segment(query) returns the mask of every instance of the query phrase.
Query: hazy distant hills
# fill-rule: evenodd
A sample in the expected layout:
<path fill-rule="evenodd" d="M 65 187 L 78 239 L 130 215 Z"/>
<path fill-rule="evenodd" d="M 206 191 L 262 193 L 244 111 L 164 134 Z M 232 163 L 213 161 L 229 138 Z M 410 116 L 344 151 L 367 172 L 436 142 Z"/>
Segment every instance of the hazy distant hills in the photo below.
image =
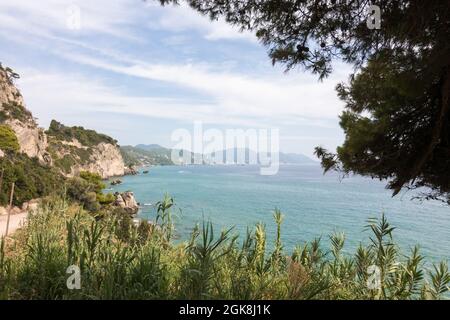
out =
<path fill-rule="evenodd" d="M 280 152 L 279 158 L 280 163 L 287 164 L 317 164 L 318 162 L 302 154 L 290 153 L 282 153 Z"/>
<path fill-rule="evenodd" d="M 171 160 L 171 150 L 155 144 L 149 145 L 142 145 L 137 146 L 122 146 L 120 147 L 122 155 L 124 161 L 127 166 L 154 165 L 171 165 L 175 164 Z"/>
<path fill-rule="evenodd" d="M 139 144 L 134 147 L 143 150 L 149 151 L 158 150 L 170 150 L 170 149 L 162 147 L 161 145 L 155 144 Z"/>
<path fill-rule="evenodd" d="M 235 148 L 233 151 L 232 149 L 222 150 L 223 159 L 222 157 L 224 163 L 231 162 L 226 157 L 225 152 L 230 152 L 230 155 L 233 155 L 233 159 L 232 162 L 240 164 L 248 164 L 251 162 L 255 161 L 255 159 L 259 159 L 259 156 L 257 152 L 249 149 L 243 149 Z M 291 153 L 287 153 L 279 152 L 279 157 L 278 161 L 282 164 L 316 164 L 317 162 L 306 156 L 302 154 Z M 215 158 L 210 155 L 209 154 L 210 159 Z M 234 151 L 234 155 L 232 152 Z M 270 153 L 269 156 L 270 159 Z"/>
<path fill-rule="evenodd" d="M 171 154 L 172 150 L 157 144 L 139 144 L 135 146 L 122 146 L 121 150 L 124 160 L 127 165 L 171 165 L 175 164 L 171 159 Z M 290 153 L 285 153 L 279 152 L 279 162 L 282 164 L 316 164 L 317 162 L 302 154 Z M 225 161 L 225 155 L 223 159 L 223 163 L 249 164 L 251 159 L 258 159 L 258 155 L 255 151 L 248 149 L 236 149 L 234 151 L 233 161 Z M 213 157 L 210 155 L 205 155 L 204 158 L 205 159 L 204 163 L 209 164 L 214 164 Z M 188 152 L 193 163 L 194 153 Z M 224 155 L 226 151 L 225 149 L 222 153 Z"/>

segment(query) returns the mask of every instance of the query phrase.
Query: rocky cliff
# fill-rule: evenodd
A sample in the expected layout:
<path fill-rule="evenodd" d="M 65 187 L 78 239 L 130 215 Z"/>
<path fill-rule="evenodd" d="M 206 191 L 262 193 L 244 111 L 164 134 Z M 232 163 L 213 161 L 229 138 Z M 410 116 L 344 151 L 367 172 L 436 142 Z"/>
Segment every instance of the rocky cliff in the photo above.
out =
<path fill-rule="evenodd" d="M 20 146 L 20 152 L 24 153 L 31 158 L 37 157 L 41 163 L 59 168 L 65 176 L 75 176 L 81 171 L 88 171 L 97 173 L 103 178 L 123 175 L 125 165 L 119 147 L 114 139 L 96 132 L 79 127 L 67 127 L 53 120 L 50 128 L 46 131 L 38 126 L 30 111 L 26 109 L 21 93 L 14 84 L 14 79 L 18 77 L 11 69 L 0 66 L 0 123 L 8 126 L 14 131 Z"/>
<path fill-rule="evenodd" d="M 46 150 L 47 148 L 47 140 L 43 129 L 39 127 L 29 111 L 25 107 L 22 95 L 12 82 L 15 76 L 11 69 L 0 67 L 0 123 L 8 125 L 15 133 L 20 145 L 20 151 L 26 154 L 30 157 L 37 157 L 42 163 L 51 164 L 51 158 Z"/>
<path fill-rule="evenodd" d="M 139 210 L 139 204 L 137 203 L 135 198 L 133 192 L 127 191 L 128 192 L 119 193 L 115 193 L 115 197 L 116 199 L 114 203 L 114 205 L 119 207 L 123 209 L 128 213 L 132 215 L 136 214 Z"/>
<path fill-rule="evenodd" d="M 90 159 L 91 160 L 84 164 L 78 164 L 74 166 L 73 170 L 76 174 L 81 171 L 85 171 L 94 172 L 98 173 L 101 177 L 105 179 L 114 176 L 120 176 L 124 175 L 125 166 L 121 155 L 119 149 L 115 145 L 104 143 L 100 143 L 94 148 Z"/>
<path fill-rule="evenodd" d="M 48 139 L 48 149 L 54 160 L 54 165 L 60 168 L 66 176 L 72 176 L 77 175 L 82 171 L 87 171 L 97 173 L 104 179 L 114 176 L 119 176 L 124 175 L 125 165 L 119 148 L 115 140 L 105 135 L 100 134 L 92 130 L 85 129 L 82 127 L 68 127 L 54 120 L 50 123 L 50 127 L 46 132 Z"/>

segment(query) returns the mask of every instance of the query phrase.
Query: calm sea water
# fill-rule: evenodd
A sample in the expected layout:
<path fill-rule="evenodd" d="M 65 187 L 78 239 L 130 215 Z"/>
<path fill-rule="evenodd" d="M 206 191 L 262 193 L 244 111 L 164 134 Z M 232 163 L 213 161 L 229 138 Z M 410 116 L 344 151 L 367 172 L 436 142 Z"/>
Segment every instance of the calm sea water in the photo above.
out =
<path fill-rule="evenodd" d="M 155 209 L 150 204 L 154 205 L 167 192 L 173 197 L 179 210 L 176 220 L 176 233 L 182 239 L 187 238 L 195 223 L 201 222 L 204 218 L 213 222 L 218 232 L 222 228 L 233 226 L 239 234 L 244 235 L 247 227 L 251 227 L 260 222 L 265 223 L 269 241 L 274 238 L 275 226 L 273 219 L 273 209 L 279 208 L 285 217 L 282 227 L 282 240 L 286 249 L 290 250 L 297 244 L 320 236 L 326 245 L 328 241 L 328 235 L 334 231 L 343 231 L 346 235 L 346 251 L 352 252 L 360 242 L 367 242 L 369 232 L 364 230 L 368 217 L 379 217 L 383 212 L 391 224 L 398 228 L 394 232 L 394 238 L 405 251 L 419 243 L 423 254 L 432 260 L 450 260 L 450 207 L 439 202 L 411 200 L 413 193 L 407 193 L 393 198 L 383 182 L 360 177 L 352 177 L 342 180 L 334 173 L 323 175 L 322 170 L 318 165 L 286 165 L 280 167 L 279 174 L 272 176 L 260 176 L 258 166 L 171 166 L 151 167 L 148 174 L 123 177 L 123 184 L 112 187 L 118 191 L 133 190 L 139 203 L 144 204 L 139 216 L 148 219 L 155 219 Z"/>

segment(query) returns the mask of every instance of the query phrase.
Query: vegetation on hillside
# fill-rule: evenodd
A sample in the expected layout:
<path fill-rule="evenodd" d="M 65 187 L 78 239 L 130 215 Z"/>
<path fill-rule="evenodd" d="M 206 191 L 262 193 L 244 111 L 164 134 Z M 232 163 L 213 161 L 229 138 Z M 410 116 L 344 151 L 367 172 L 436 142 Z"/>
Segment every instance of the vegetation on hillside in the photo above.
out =
<path fill-rule="evenodd" d="M 28 110 L 22 105 L 12 101 L 11 101 L 7 103 L 3 103 L 0 108 L 0 123 L 2 123 L 10 119 L 16 119 L 22 122 L 24 122 L 28 121 L 32 119 L 32 115 L 30 111 Z"/>
<path fill-rule="evenodd" d="M 0 150 L 4 151 L 5 152 L 15 152 L 19 151 L 20 147 L 17 137 L 14 131 L 7 125 L 0 125 Z"/>
<path fill-rule="evenodd" d="M 70 200 L 75 201 L 90 211 L 97 211 L 112 203 L 116 198 L 111 194 L 104 194 L 101 190 L 105 187 L 100 176 L 83 171 L 78 178 L 68 179 L 62 176 L 61 172 L 66 174 L 71 173 L 73 165 L 89 163 L 95 145 L 103 142 L 116 145 L 116 141 L 108 136 L 80 127 L 67 127 L 58 122 L 53 120 L 47 133 L 49 137 L 47 150 L 53 161 L 53 166 L 44 165 L 35 158 L 31 159 L 27 155 L 18 153 L 20 146 L 15 132 L 7 125 L 2 123 L 10 118 L 24 122 L 32 118 L 32 114 L 22 105 L 15 102 L 10 102 L 1 104 L 0 113 L 0 148 L 6 155 L 0 159 L 0 171 L 1 175 L 0 182 L 0 205 L 7 205 L 9 197 L 9 191 L 13 182 L 15 183 L 15 190 L 13 200 L 14 206 L 20 206 L 25 202 L 32 199 L 45 197 L 51 195 L 60 195 L 67 194 Z M 17 74 L 9 68 L 4 69 L 0 63 L 0 70 L 7 75 L 3 78 L 7 86 L 14 86 L 13 80 L 18 78 Z M 75 138 L 82 146 L 70 145 Z"/>
<path fill-rule="evenodd" d="M 90 163 L 92 160 L 91 156 L 93 155 L 95 146 L 101 143 L 107 143 L 117 145 L 117 141 L 106 135 L 98 133 L 93 130 L 84 129 L 83 127 L 68 127 L 52 119 L 49 129 L 45 132 L 48 136 L 48 145 L 47 150 L 54 161 L 54 165 L 60 169 L 64 174 L 68 174 L 72 173 L 72 168 L 77 165 L 82 165 Z"/>
<path fill-rule="evenodd" d="M 79 204 L 86 210 L 90 212 L 94 212 L 98 214 L 101 211 L 107 211 L 111 208 L 107 206 L 115 201 L 115 196 L 110 193 L 104 193 L 103 190 L 106 187 L 100 175 L 86 171 L 82 171 L 78 177 L 74 177 L 70 179 L 67 179 L 66 188 L 67 195 L 71 200 L 75 201 Z"/>
<path fill-rule="evenodd" d="M 88 183 L 93 187 L 93 191 L 95 192 L 97 197 L 97 202 L 98 200 L 100 204 L 108 204 L 114 201 L 115 199 L 112 193 L 103 193 L 103 189 L 107 188 L 99 174 L 86 171 L 81 171 L 79 177 L 84 180 Z"/>
<path fill-rule="evenodd" d="M 109 205 L 114 202 L 115 198 L 113 194 L 103 192 L 105 186 L 100 176 L 97 174 L 84 171 L 78 177 L 68 178 L 63 177 L 56 167 L 49 167 L 41 164 L 37 158 L 30 158 L 24 154 L 7 152 L 4 157 L 0 158 L 0 184 L 0 205 L 4 206 L 8 204 L 11 186 L 14 181 L 15 187 L 13 201 L 13 205 L 20 206 L 25 202 L 33 199 L 45 197 L 52 195 L 57 196 L 66 195 L 69 200 L 77 203 L 86 210 L 92 212 L 106 211 L 110 209 Z"/>
<path fill-rule="evenodd" d="M 78 164 L 88 164 L 91 160 L 91 156 L 93 153 L 93 148 L 84 146 L 79 148 L 79 147 L 72 145 L 65 144 L 54 136 L 49 136 L 48 141 L 48 145 L 47 150 L 51 156 L 54 162 L 54 164 L 57 168 L 61 169 L 63 173 L 67 174 L 71 173 L 73 167 Z"/>
<path fill-rule="evenodd" d="M 173 243 L 170 215 L 173 202 L 165 200 L 158 205 L 156 226 L 143 222 L 138 226 L 132 225 L 130 216 L 111 213 L 99 219 L 64 200 L 53 199 L 40 207 L 38 214 L 30 216 L 27 227 L 14 234 L 15 241 L 2 240 L 0 246 L 0 299 L 418 299 L 443 299 L 449 290 L 450 276 L 446 263 L 441 263 L 428 270 L 424 266 L 424 261 L 416 247 L 407 255 L 403 255 L 393 241 L 393 229 L 384 217 L 369 221 L 368 228 L 371 232 L 369 245 L 359 247 L 353 255 L 344 253 L 345 236 L 340 232 L 330 236 L 331 247 L 325 251 L 318 239 L 308 243 L 300 244 L 289 254 L 284 250 L 281 238 L 282 214 L 276 210 L 274 217 L 278 227 L 275 243 L 271 247 L 266 242 L 265 225 L 259 224 L 243 238 L 233 235 L 231 228 L 216 234 L 211 223 L 204 222 L 202 226 L 194 228 L 189 241 L 179 244 Z M 69 290 L 66 285 L 69 275 L 66 271 L 73 264 L 81 269 L 81 289 Z M 377 266 L 378 273 L 371 271 L 372 266 Z"/>
<path fill-rule="evenodd" d="M 62 124 L 55 120 L 52 120 L 50 124 L 49 128 L 46 132 L 48 135 L 56 138 L 59 140 L 71 142 L 73 139 L 77 139 L 83 146 L 91 147 L 97 145 L 101 143 L 109 143 L 114 145 L 118 144 L 116 140 L 106 135 L 98 133 L 94 130 L 86 129 L 80 126 L 69 127 Z"/>
<path fill-rule="evenodd" d="M 137 147 L 129 146 L 121 146 L 120 148 L 124 161 L 127 166 L 153 165 L 172 165 L 174 164 L 171 159 L 171 150 L 162 147 L 158 148 L 154 148 L 149 150 L 145 150 Z"/>
<path fill-rule="evenodd" d="M 37 158 L 30 158 L 26 155 L 17 153 L 13 154 L 9 153 L 0 159 L 0 172 L 3 172 L 3 178 L 1 182 L 0 205 L 6 205 L 9 200 L 9 191 L 13 182 L 15 182 L 15 188 L 13 204 L 19 206 L 24 202 L 63 191 L 60 187 L 64 185 L 64 178 L 55 170 L 47 166 L 40 164 Z"/>

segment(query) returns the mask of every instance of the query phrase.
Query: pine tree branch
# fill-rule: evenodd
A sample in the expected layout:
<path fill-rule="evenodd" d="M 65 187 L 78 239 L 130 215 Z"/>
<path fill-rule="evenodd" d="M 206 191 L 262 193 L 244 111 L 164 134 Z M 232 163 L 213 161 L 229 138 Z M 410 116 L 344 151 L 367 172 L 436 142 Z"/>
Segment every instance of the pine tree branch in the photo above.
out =
<path fill-rule="evenodd" d="M 440 142 L 441 134 L 444 127 L 445 121 L 447 119 L 448 113 L 450 106 L 449 95 L 450 97 L 450 65 L 447 65 L 445 68 L 441 90 L 441 105 L 438 117 L 435 125 L 434 125 L 431 137 L 431 140 L 424 152 L 422 156 L 414 165 L 412 170 L 408 176 L 404 178 L 399 180 L 395 185 L 393 196 L 397 195 L 401 190 L 404 185 L 410 180 L 418 176 L 425 163 L 430 159 L 435 148 Z"/>

